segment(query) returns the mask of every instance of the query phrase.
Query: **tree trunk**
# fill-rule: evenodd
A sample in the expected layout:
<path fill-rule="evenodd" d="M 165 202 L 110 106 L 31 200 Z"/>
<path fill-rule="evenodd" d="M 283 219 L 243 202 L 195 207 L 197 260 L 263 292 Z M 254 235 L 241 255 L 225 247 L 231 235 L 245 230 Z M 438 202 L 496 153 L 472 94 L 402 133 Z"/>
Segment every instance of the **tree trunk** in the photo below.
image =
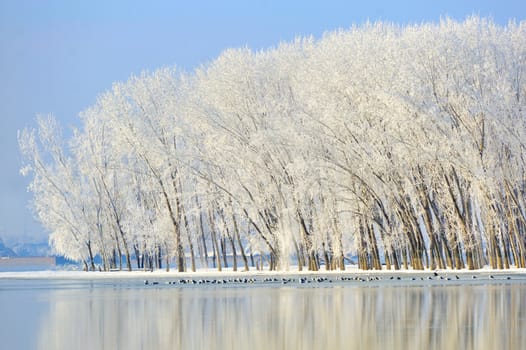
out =
<path fill-rule="evenodd" d="M 209 214 L 210 225 L 212 244 L 213 242 L 214 254 L 214 260 L 217 266 L 218 271 L 222 271 L 220 252 L 219 245 L 217 241 L 218 240 L 216 231 L 216 227 L 214 217 L 211 210 L 210 209 Z"/>
<path fill-rule="evenodd" d="M 244 249 L 241 239 L 238 225 L 234 214 L 232 214 L 232 218 L 234 231 L 234 235 L 237 242 L 238 243 L 241 255 L 244 265 L 244 271 L 249 271 L 248 260 L 246 255 Z M 234 246 L 233 251 L 235 251 L 235 247 Z"/>
<path fill-rule="evenodd" d="M 94 257 L 90 241 L 86 242 L 87 247 L 89 256 L 90 265 L 90 269 L 91 271 L 95 271 L 96 270 L 94 261 Z"/>

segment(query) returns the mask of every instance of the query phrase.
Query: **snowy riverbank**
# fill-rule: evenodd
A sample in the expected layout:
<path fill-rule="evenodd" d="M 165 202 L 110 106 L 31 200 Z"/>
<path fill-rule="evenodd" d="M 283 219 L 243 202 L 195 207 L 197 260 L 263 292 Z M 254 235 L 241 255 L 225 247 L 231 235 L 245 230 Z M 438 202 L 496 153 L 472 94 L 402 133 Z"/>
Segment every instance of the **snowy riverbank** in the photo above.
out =
<path fill-rule="evenodd" d="M 96 272 L 51 270 L 45 271 L 0 272 L 0 280 L 5 279 L 85 279 L 89 280 L 110 279 L 211 279 L 225 279 L 248 278 L 264 279 L 273 277 L 280 278 L 299 278 L 328 277 L 334 280 L 346 280 L 350 278 L 367 280 L 378 279 L 386 280 L 399 278 L 404 280 L 441 279 L 445 280 L 452 279 L 505 279 L 510 278 L 523 280 L 526 284 L 526 269 L 519 269 L 515 268 L 504 270 L 496 270 L 488 267 L 476 270 L 385 270 L 361 270 L 354 266 L 347 266 L 345 271 L 336 270 L 332 271 L 321 270 L 317 271 L 298 271 L 296 267 L 292 267 L 287 271 L 270 271 L 266 270 L 234 271 L 228 268 L 221 271 L 214 269 L 200 269 L 195 272 L 179 272 L 175 270 L 168 271 L 164 270 L 144 271 L 140 270 L 128 271 Z"/>

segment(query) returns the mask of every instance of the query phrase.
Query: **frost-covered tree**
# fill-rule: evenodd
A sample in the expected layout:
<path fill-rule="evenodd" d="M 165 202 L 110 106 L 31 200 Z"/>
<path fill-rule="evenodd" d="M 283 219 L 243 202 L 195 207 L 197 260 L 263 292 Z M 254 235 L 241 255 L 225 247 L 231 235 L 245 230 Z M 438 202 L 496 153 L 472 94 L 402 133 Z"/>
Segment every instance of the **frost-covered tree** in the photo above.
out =
<path fill-rule="evenodd" d="M 123 256 L 129 270 L 133 253 L 139 268 L 169 267 L 173 256 L 179 272 L 197 265 L 238 268 L 241 258 L 245 269 L 266 262 L 270 269 L 287 269 L 296 262 L 300 269 L 345 268 L 345 259 L 356 259 L 360 268 L 464 268 L 526 266 L 526 177 L 525 172 L 526 24 L 522 22 L 500 26 L 487 19 L 473 17 L 461 22 L 446 19 L 438 23 L 403 26 L 374 22 L 326 34 L 320 39 L 300 38 L 267 50 L 229 49 L 212 62 L 186 74 L 167 68 L 133 77 L 100 96 L 96 104 L 82 113 L 82 126 L 66 145 L 60 141 L 57 122 L 40 120 L 38 131 L 23 131 L 20 136 L 21 148 L 34 175 L 31 187 L 36 214 L 51 233 L 51 241 L 56 250 L 93 268 L 96 254 L 103 258 L 103 268 L 122 267 Z"/>
<path fill-rule="evenodd" d="M 82 261 L 86 269 L 95 270 L 94 257 L 102 243 L 92 229 L 97 225 L 97 221 L 92 212 L 98 210 L 96 199 L 88 188 L 90 186 L 79 175 L 77 165 L 73 158 L 66 155 L 60 127 L 53 116 L 37 118 L 38 130 L 23 130 L 19 135 L 20 148 L 26 163 L 22 170 L 23 174 L 33 173 L 33 179 L 29 188 L 34 193 L 33 208 L 37 217 L 47 229 L 51 232 L 50 239 L 52 246 L 57 253 L 73 260 Z"/>

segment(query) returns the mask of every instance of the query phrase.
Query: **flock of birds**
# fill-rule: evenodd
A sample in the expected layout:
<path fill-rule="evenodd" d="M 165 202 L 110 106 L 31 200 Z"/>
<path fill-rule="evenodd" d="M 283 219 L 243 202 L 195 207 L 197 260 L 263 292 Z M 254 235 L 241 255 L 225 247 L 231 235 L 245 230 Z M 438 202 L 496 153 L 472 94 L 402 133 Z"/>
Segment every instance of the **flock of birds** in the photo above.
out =
<path fill-rule="evenodd" d="M 180 279 L 173 281 L 165 281 L 164 284 L 169 285 L 236 285 L 267 284 L 281 284 L 285 285 L 293 283 L 304 284 L 319 284 L 339 282 L 364 282 L 387 281 L 448 281 L 465 279 L 465 277 L 461 278 L 459 275 L 441 274 L 434 272 L 430 275 L 422 276 L 412 276 L 405 278 L 401 276 L 360 275 L 352 276 L 343 276 L 331 278 L 326 276 L 316 276 L 310 277 L 304 276 L 296 277 L 267 277 L 260 279 L 254 277 L 248 278 L 220 278 L 198 279 L 194 278 Z M 485 277 L 492 280 L 496 278 L 493 274 L 486 275 L 471 275 L 470 279 L 482 279 Z M 159 285 L 159 281 L 144 280 L 144 285 Z M 511 276 L 499 276 L 499 279 L 511 280 Z"/>

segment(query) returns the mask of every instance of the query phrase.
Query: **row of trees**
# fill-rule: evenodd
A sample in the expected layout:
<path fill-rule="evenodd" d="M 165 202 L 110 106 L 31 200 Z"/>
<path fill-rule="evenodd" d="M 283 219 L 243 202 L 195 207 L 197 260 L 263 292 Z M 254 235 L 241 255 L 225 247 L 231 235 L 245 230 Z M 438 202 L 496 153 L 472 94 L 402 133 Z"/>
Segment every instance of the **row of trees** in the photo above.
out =
<path fill-rule="evenodd" d="M 23 130 L 18 137 L 26 162 L 22 173 L 31 173 L 35 213 L 51 234 L 49 239 L 56 252 L 84 263 L 87 269 L 95 269 L 95 256 L 102 257 L 102 269 L 123 268 L 131 269 L 134 254 L 140 267 L 160 267 L 174 260 L 179 271 L 213 263 L 220 270 L 231 256 L 235 268 L 241 264 L 248 270 L 251 258 L 274 269 L 287 269 L 292 261 L 313 271 L 325 267 L 344 269 L 346 256 L 356 256 L 360 269 L 401 268 L 479 268 L 487 264 L 495 268 L 526 267 L 526 22 L 498 26 L 490 20 L 475 17 L 459 22 L 447 19 L 437 23 L 401 27 L 381 22 L 326 34 L 322 39 L 303 38 L 260 52 L 241 49 L 229 49 L 214 61 L 188 74 L 167 68 L 133 77 L 100 96 L 96 104 L 81 114 L 82 126 L 65 142 L 58 124 L 52 117 L 39 117 L 36 130 Z"/>

